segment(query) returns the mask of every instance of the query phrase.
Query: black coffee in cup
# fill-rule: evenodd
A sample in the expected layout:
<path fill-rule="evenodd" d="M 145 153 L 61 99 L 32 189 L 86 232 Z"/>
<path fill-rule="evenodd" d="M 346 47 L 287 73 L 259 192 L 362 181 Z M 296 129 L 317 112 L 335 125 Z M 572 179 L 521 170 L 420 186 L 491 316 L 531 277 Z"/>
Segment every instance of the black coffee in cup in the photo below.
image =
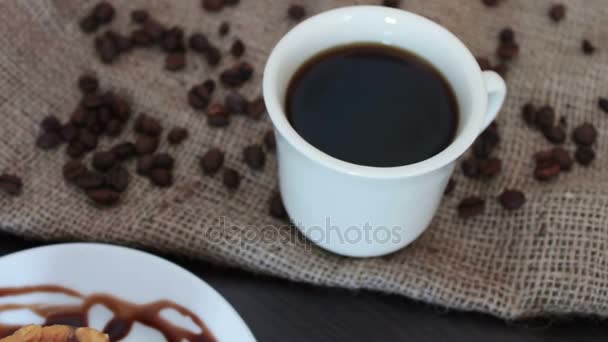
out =
<path fill-rule="evenodd" d="M 368 43 L 337 47 L 321 53 L 304 63 L 291 79 L 286 99 L 286 109 L 289 122 L 305 140 L 320 150 L 338 159 L 359 165 L 379 167 L 391 167 L 407 165 L 425 160 L 441 152 L 453 142 L 459 119 L 458 108 L 454 92 L 442 74 L 428 62 L 404 50 L 379 44 Z"/>

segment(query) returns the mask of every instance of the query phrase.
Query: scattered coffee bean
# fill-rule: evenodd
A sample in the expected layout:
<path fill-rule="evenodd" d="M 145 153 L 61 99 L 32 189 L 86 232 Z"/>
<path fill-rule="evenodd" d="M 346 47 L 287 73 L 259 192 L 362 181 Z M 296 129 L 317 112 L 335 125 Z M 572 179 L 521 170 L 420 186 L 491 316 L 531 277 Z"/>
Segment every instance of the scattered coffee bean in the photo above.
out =
<path fill-rule="evenodd" d="M 241 178 L 240 174 L 235 170 L 231 168 L 226 168 L 223 173 L 223 183 L 226 187 L 227 188 L 233 190 L 238 188 L 240 184 Z"/>
<path fill-rule="evenodd" d="M 193 109 L 200 110 L 206 109 L 210 101 L 212 95 L 215 89 L 215 82 L 212 80 L 208 80 L 203 83 L 195 86 L 191 88 L 188 94 L 188 101 L 190 105 Z"/>
<path fill-rule="evenodd" d="M 485 209 L 485 202 L 482 198 L 475 196 L 471 196 L 473 197 L 469 197 L 462 199 L 457 208 L 459 217 L 466 219 L 472 217 L 479 215 L 483 213 Z"/>
<path fill-rule="evenodd" d="M 511 28 L 507 27 L 507 28 L 502 29 L 499 34 L 499 39 L 501 43 L 513 43 L 515 40 L 515 34 L 513 30 Z"/>
<path fill-rule="evenodd" d="M 169 144 L 174 145 L 178 145 L 188 138 L 189 134 L 188 130 L 184 128 L 180 127 L 176 127 L 172 129 L 171 129 L 167 137 Z"/>
<path fill-rule="evenodd" d="M 489 59 L 485 57 L 476 57 L 477 62 L 479 65 L 481 70 L 483 71 L 490 70 L 492 69 L 492 65 Z"/>
<path fill-rule="evenodd" d="M 554 109 L 550 106 L 543 106 L 536 112 L 535 119 L 535 125 L 540 129 L 548 128 L 553 126 L 555 121 L 555 113 Z"/>
<path fill-rule="evenodd" d="M 554 144 L 561 144 L 565 142 L 566 138 L 566 133 L 564 129 L 560 126 L 553 126 L 545 128 L 541 131 L 547 140 Z"/>
<path fill-rule="evenodd" d="M 496 176 L 501 172 L 502 168 L 502 161 L 497 158 L 490 158 L 490 159 L 479 161 L 479 171 L 481 176 L 485 178 L 492 178 Z"/>
<path fill-rule="evenodd" d="M 146 22 L 150 17 L 149 13 L 147 10 L 143 9 L 138 9 L 131 12 L 131 18 L 132 22 L 139 24 L 142 24 Z"/>
<path fill-rule="evenodd" d="M 86 191 L 86 196 L 96 204 L 104 206 L 111 206 L 117 203 L 120 199 L 120 193 L 116 191 L 108 189 L 94 189 Z"/>
<path fill-rule="evenodd" d="M 394 8 L 399 8 L 400 6 L 400 0 L 383 0 L 382 5 L 383 3 L 383 6 Z"/>
<path fill-rule="evenodd" d="M 201 33 L 195 33 L 190 36 L 189 41 L 189 47 L 194 51 L 200 53 L 206 53 L 209 49 L 211 45 L 206 35 L 205 35 Z"/>
<path fill-rule="evenodd" d="M 161 46 L 162 50 L 168 53 L 176 53 L 178 52 L 185 53 L 184 32 L 183 28 L 177 26 L 172 27 L 163 34 L 161 42 Z"/>
<path fill-rule="evenodd" d="M 236 58 L 240 58 L 245 52 L 245 46 L 243 42 L 239 39 L 236 39 L 231 47 L 230 51 L 232 55 Z"/>
<path fill-rule="evenodd" d="M 99 189 L 105 184 L 105 180 L 104 175 L 100 173 L 87 170 L 86 172 L 85 172 L 74 180 L 74 184 L 80 188 L 84 190 Z"/>
<path fill-rule="evenodd" d="M 516 210 L 521 208 L 525 204 L 526 200 L 525 195 L 521 191 L 517 190 L 504 190 L 500 195 L 498 199 L 503 208 L 510 210 Z"/>
<path fill-rule="evenodd" d="M 225 5 L 225 6 L 229 6 L 233 7 L 239 4 L 240 0 L 226 0 L 224 1 Z"/>
<path fill-rule="evenodd" d="M 507 64 L 503 62 L 497 64 L 491 69 L 494 71 L 504 78 L 506 77 L 509 70 L 509 68 Z"/>
<path fill-rule="evenodd" d="M 87 148 L 79 141 L 77 140 L 73 140 L 75 141 L 70 142 L 66 150 L 67 155 L 72 158 L 75 159 L 81 158 L 86 152 Z"/>
<path fill-rule="evenodd" d="M 92 166 L 97 170 L 103 172 L 107 171 L 114 167 L 117 163 L 117 159 L 113 152 L 109 151 L 100 151 L 102 152 L 97 152 L 93 154 L 92 161 Z"/>
<path fill-rule="evenodd" d="M 123 35 L 117 35 L 115 38 L 115 42 L 118 49 L 119 53 L 124 53 L 129 51 L 133 48 L 133 44 L 132 40 L 128 37 Z"/>
<path fill-rule="evenodd" d="M 591 55 L 595 53 L 596 49 L 596 48 L 589 40 L 585 39 L 582 42 L 582 47 L 581 45 L 582 50 L 585 55 Z"/>
<path fill-rule="evenodd" d="M 132 111 L 131 112 L 131 107 L 128 101 L 124 98 L 120 96 L 113 96 L 109 103 L 112 109 L 112 112 L 115 118 L 122 122 L 125 122 L 130 119 Z"/>
<path fill-rule="evenodd" d="M 555 22 L 559 22 L 563 20 L 565 18 L 566 14 L 566 7 L 562 4 L 554 4 L 549 10 L 549 17 Z"/>
<path fill-rule="evenodd" d="M 265 112 L 266 112 L 266 108 L 264 100 L 262 96 L 258 96 L 257 98 L 248 103 L 246 111 L 247 111 L 247 116 L 251 118 L 256 120 L 260 119 Z"/>
<path fill-rule="evenodd" d="M 488 159 L 498 144 L 500 140 L 498 132 L 498 127 L 494 121 L 492 124 L 488 126 L 476 140 L 473 145 L 473 152 L 476 158 L 481 159 Z"/>
<path fill-rule="evenodd" d="M 97 91 L 99 86 L 99 82 L 97 78 L 91 75 L 83 75 L 79 78 L 78 82 L 78 86 L 81 91 L 85 94 L 93 93 Z"/>
<path fill-rule="evenodd" d="M 221 54 L 220 50 L 216 47 L 212 45 L 211 45 L 205 53 L 204 56 L 209 66 L 216 66 L 220 63 L 221 59 Z"/>
<path fill-rule="evenodd" d="M 220 150 L 216 148 L 212 148 L 200 158 L 200 166 L 204 174 L 208 175 L 212 175 L 216 173 L 220 169 L 223 164 L 224 160 L 224 153 Z"/>
<path fill-rule="evenodd" d="M 135 145 L 136 150 L 138 155 L 142 155 L 154 153 L 157 149 L 159 145 L 159 141 L 158 137 L 154 137 L 145 135 L 141 135 L 136 138 Z"/>
<path fill-rule="evenodd" d="M 268 130 L 264 135 L 263 139 L 264 143 L 264 144 L 269 151 L 275 151 L 276 149 L 276 144 L 275 135 L 273 131 L 272 130 Z"/>
<path fill-rule="evenodd" d="M 165 169 L 169 170 L 173 168 L 175 164 L 175 160 L 172 156 L 167 153 L 161 153 L 153 155 L 153 168 L 157 169 L 155 168 Z"/>
<path fill-rule="evenodd" d="M 132 158 L 136 156 L 137 152 L 135 144 L 134 144 L 130 142 L 125 142 L 118 144 L 111 148 L 111 150 L 110 150 L 115 157 L 118 161 L 124 161 Z"/>
<path fill-rule="evenodd" d="M 106 134 L 111 137 L 116 137 L 120 135 L 121 134 L 124 127 L 123 123 L 118 120 L 113 119 L 108 122 L 108 123 L 106 127 Z"/>
<path fill-rule="evenodd" d="M 96 148 L 98 144 L 98 138 L 96 135 L 92 133 L 88 130 L 84 129 L 79 132 L 78 141 L 82 144 L 86 151 L 88 151 L 92 150 Z"/>
<path fill-rule="evenodd" d="M 222 36 L 226 36 L 230 31 L 230 25 L 228 22 L 224 21 L 220 24 L 218 31 L 219 35 Z"/>
<path fill-rule="evenodd" d="M 21 194 L 23 187 L 23 182 L 21 178 L 15 175 L 7 174 L 2 174 L 0 177 L 0 191 L 12 196 L 15 196 Z"/>
<path fill-rule="evenodd" d="M 482 3 L 488 7 L 495 7 L 499 4 L 500 0 L 482 0 Z"/>
<path fill-rule="evenodd" d="M 110 170 L 109 172 L 105 174 L 105 184 L 113 190 L 121 193 L 127 190 L 130 178 L 130 175 L 126 168 L 122 166 L 118 165 Z"/>
<path fill-rule="evenodd" d="M 42 121 L 40 125 L 42 130 L 45 132 L 50 133 L 60 133 L 62 126 L 61 122 L 54 115 L 50 115 L 45 117 Z"/>
<path fill-rule="evenodd" d="M 589 146 L 578 146 L 575 153 L 575 157 L 578 163 L 583 166 L 588 166 L 592 163 L 596 156 L 594 150 Z"/>
<path fill-rule="evenodd" d="M 60 134 L 62 138 L 65 142 L 71 142 L 75 140 L 78 136 L 79 132 L 75 125 L 71 124 L 73 123 L 69 123 L 62 126 Z"/>
<path fill-rule="evenodd" d="M 230 68 L 223 71 L 220 75 L 220 81 L 226 86 L 230 88 L 234 88 L 242 86 L 242 84 L 251 79 L 253 72 L 253 67 L 248 62 L 242 62 Z"/>
<path fill-rule="evenodd" d="M 115 41 L 109 37 L 105 36 L 95 38 L 95 46 L 97 54 L 101 61 L 106 64 L 111 64 L 116 61 L 119 56 L 119 50 L 117 45 Z"/>
<path fill-rule="evenodd" d="M 179 71 L 184 69 L 186 65 L 186 54 L 182 52 L 174 52 L 176 53 L 171 53 L 166 56 L 165 61 L 165 69 L 169 71 Z"/>
<path fill-rule="evenodd" d="M 230 113 L 235 114 L 244 114 L 247 108 L 248 102 L 241 94 L 235 91 L 230 91 L 226 96 L 224 102 L 225 107 Z"/>
<path fill-rule="evenodd" d="M 210 12 L 217 12 L 221 10 L 224 6 L 224 0 L 202 0 L 202 7 L 206 10 Z"/>
<path fill-rule="evenodd" d="M 598 100 L 598 107 L 603 111 L 608 114 L 608 98 L 604 98 L 600 97 Z"/>
<path fill-rule="evenodd" d="M 63 141 L 60 135 L 56 133 L 50 132 L 42 132 L 38 137 L 36 141 L 36 145 L 39 149 L 46 150 L 50 150 L 55 148 L 59 146 Z"/>
<path fill-rule="evenodd" d="M 552 179 L 558 176 L 560 172 L 560 166 L 556 162 L 552 161 L 543 163 L 537 165 L 534 172 L 534 176 L 536 180 L 543 181 L 547 181 Z"/>
<path fill-rule="evenodd" d="M 162 131 L 162 126 L 159 120 L 155 119 L 144 113 L 141 113 L 137 118 L 135 122 L 134 128 L 137 133 L 144 134 L 152 137 L 156 137 L 160 135 Z"/>
<path fill-rule="evenodd" d="M 461 168 L 463 172 L 464 175 L 469 178 L 478 178 L 480 175 L 480 168 L 479 161 L 473 158 L 468 158 L 461 163 Z"/>
<path fill-rule="evenodd" d="M 454 191 L 456 184 L 456 182 L 452 177 L 448 182 L 444 191 L 444 195 L 452 195 L 450 194 Z"/>
<path fill-rule="evenodd" d="M 149 174 L 154 168 L 154 156 L 152 155 L 145 155 L 141 157 L 140 157 L 137 162 L 136 171 L 139 175 L 145 176 Z"/>
<path fill-rule="evenodd" d="M 266 158 L 264 151 L 260 145 L 251 145 L 246 147 L 243 151 L 243 158 L 245 162 L 250 168 L 255 170 L 259 170 L 263 169 L 265 164 Z"/>
<path fill-rule="evenodd" d="M 513 42 L 508 42 L 510 43 L 501 43 L 498 47 L 496 51 L 496 55 L 501 59 L 507 61 L 511 60 L 516 57 L 519 53 L 519 46 L 517 43 Z"/>
<path fill-rule="evenodd" d="M 302 5 L 293 4 L 288 7 L 288 12 L 287 10 L 288 18 L 294 21 L 299 21 L 303 19 L 307 15 L 306 10 Z"/>
<path fill-rule="evenodd" d="M 153 39 L 149 36 L 143 28 L 140 28 L 135 30 L 131 32 L 130 39 L 132 43 L 134 46 L 143 47 L 147 47 L 153 44 L 154 43 Z"/>
<path fill-rule="evenodd" d="M 522 117 L 526 123 L 527 124 L 533 128 L 536 124 L 536 109 L 534 105 L 530 103 L 526 103 L 522 108 Z"/>
<path fill-rule="evenodd" d="M 568 171 L 572 168 L 573 162 L 573 160 L 569 152 L 565 149 L 561 147 L 556 147 L 551 150 L 551 155 L 554 161 L 559 165 L 560 169 L 560 171 Z"/>
<path fill-rule="evenodd" d="M 63 165 L 62 172 L 64 179 L 68 182 L 73 182 L 77 179 L 87 174 L 89 171 L 85 165 L 81 161 L 75 160 L 70 160 Z"/>
<path fill-rule="evenodd" d="M 99 3 L 94 7 L 92 12 L 95 17 L 98 24 L 106 24 L 110 23 L 113 19 L 115 14 L 115 10 L 113 6 L 108 2 L 103 1 Z"/>
<path fill-rule="evenodd" d="M 161 40 L 165 32 L 165 27 L 155 20 L 151 19 L 149 19 L 144 23 L 143 28 L 143 29 L 145 33 L 149 38 L 153 44 L 159 43 Z"/>
<path fill-rule="evenodd" d="M 214 127 L 224 127 L 229 125 L 230 121 L 230 113 L 226 109 L 223 104 L 219 103 L 212 103 L 207 109 L 206 116 L 208 125 Z"/>
<path fill-rule="evenodd" d="M 154 169 L 149 173 L 149 178 L 152 184 L 156 185 L 158 187 L 164 188 L 169 187 L 173 185 L 173 174 L 170 170 L 164 169 Z"/>
<path fill-rule="evenodd" d="M 272 194 L 270 201 L 270 208 L 269 212 L 272 217 L 279 219 L 287 219 L 288 217 L 287 213 L 284 207 L 282 199 L 279 193 L 277 192 L 276 192 Z"/>
<path fill-rule="evenodd" d="M 583 123 L 574 129 L 572 136 L 573 141 L 578 145 L 583 146 L 590 146 L 596 141 L 597 137 L 597 131 L 594 125 L 590 123 Z"/>
<path fill-rule="evenodd" d="M 81 19 L 79 22 L 80 29 L 85 33 L 89 34 L 95 32 L 99 27 L 97 20 L 94 15 L 91 14 Z"/>

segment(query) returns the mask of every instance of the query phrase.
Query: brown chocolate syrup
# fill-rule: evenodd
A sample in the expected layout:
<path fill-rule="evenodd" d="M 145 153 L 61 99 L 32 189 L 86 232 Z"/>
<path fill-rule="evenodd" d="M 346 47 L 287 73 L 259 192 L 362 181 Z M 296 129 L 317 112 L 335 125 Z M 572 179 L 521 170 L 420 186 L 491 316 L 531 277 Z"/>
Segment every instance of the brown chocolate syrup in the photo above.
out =
<path fill-rule="evenodd" d="M 82 303 L 78 305 L 13 304 L 0 304 L 0 312 L 11 310 L 28 309 L 45 319 L 44 326 L 57 325 L 66 325 L 76 327 L 88 327 L 88 311 L 97 304 L 103 305 L 113 312 L 114 317 L 108 322 L 103 330 L 110 338 L 111 342 L 120 341 L 128 335 L 136 322 L 157 330 L 165 337 L 168 342 L 179 342 L 183 341 L 198 342 L 216 342 L 215 338 L 200 318 L 191 311 L 182 306 L 170 301 L 163 300 L 141 305 L 128 302 L 107 294 L 94 294 L 85 296 L 76 291 L 64 287 L 51 285 L 41 285 L 28 287 L 0 288 L 0 298 L 14 296 L 38 293 L 49 293 L 62 294 L 82 299 Z M 165 309 L 172 309 L 189 318 L 201 329 L 201 333 L 197 334 L 173 324 L 160 316 L 160 312 Z M 22 327 L 0 324 L 0 338 L 12 335 L 17 330 Z"/>

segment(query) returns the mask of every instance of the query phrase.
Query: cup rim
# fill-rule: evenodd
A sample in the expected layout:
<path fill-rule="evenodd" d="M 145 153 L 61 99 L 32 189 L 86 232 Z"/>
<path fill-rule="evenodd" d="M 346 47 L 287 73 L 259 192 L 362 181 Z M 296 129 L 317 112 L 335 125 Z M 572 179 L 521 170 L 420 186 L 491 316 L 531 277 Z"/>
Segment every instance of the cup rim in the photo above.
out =
<path fill-rule="evenodd" d="M 265 66 L 263 80 L 263 94 L 269 116 L 276 131 L 295 149 L 309 158 L 335 171 L 363 178 L 398 178 L 416 176 L 434 171 L 452 162 L 464 154 L 481 132 L 484 124 L 488 100 L 481 69 L 472 53 L 459 38 L 442 26 L 427 18 L 408 11 L 383 6 L 365 5 L 356 5 L 337 8 L 323 12 L 307 19 L 297 25 L 281 38 L 272 51 Z M 474 94 L 471 107 L 471 115 L 466 124 L 448 147 L 432 157 L 413 164 L 391 167 L 378 167 L 355 164 L 334 157 L 320 150 L 308 142 L 298 134 L 288 121 L 281 98 L 278 96 L 277 83 L 280 62 L 278 54 L 291 39 L 304 31 L 312 29 L 319 23 L 334 19 L 338 16 L 350 14 L 359 14 L 363 12 L 370 16 L 389 16 L 401 18 L 401 20 L 412 20 L 420 22 L 434 29 L 442 32 L 463 54 L 458 58 L 465 60 L 463 64 L 473 68 L 471 72 L 475 72 L 474 79 L 470 91 Z"/>

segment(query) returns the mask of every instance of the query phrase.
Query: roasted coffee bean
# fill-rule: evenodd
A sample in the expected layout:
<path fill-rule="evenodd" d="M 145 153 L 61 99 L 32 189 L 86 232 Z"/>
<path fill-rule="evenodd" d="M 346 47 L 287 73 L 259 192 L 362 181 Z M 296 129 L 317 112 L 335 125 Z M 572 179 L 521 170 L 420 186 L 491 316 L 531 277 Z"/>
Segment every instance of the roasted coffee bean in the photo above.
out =
<path fill-rule="evenodd" d="M 154 153 L 157 149 L 159 145 L 159 141 L 158 137 L 156 137 L 145 135 L 141 135 L 136 138 L 135 145 L 136 150 L 138 155 L 142 155 Z"/>
<path fill-rule="evenodd" d="M 293 4 L 288 7 L 288 11 L 287 12 L 288 18 L 295 21 L 299 21 L 303 19 L 307 15 L 306 10 L 302 5 Z"/>
<path fill-rule="evenodd" d="M 133 10 L 130 15 L 132 22 L 139 24 L 142 24 L 146 22 L 150 17 L 149 13 L 147 10 L 143 9 L 136 9 L 138 10 Z"/>
<path fill-rule="evenodd" d="M 119 192 L 123 193 L 127 189 L 130 179 L 130 175 L 126 168 L 122 166 L 118 165 L 113 168 L 107 173 L 105 175 L 105 184 L 113 190 Z"/>
<path fill-rule="evenodd" d="M 483 213 L 485 209 L 485 202 L 482 198 L 475 196 L 471 196 L 473 197 L 469 197 L 462 199 L 457 208 L 459 217 L 466 219 L 472 217 L 479 215 Z"/>
<path fill-rule="evenodd" d="M 492 69 L 494 71 L 504 78 L 507 76 L 509 69 L 508 65 L 505 63 L 499 63 L 495 65 L 494 65 Z"/>
<path fill-rule="evenodd" d="M 4 192 L 4 193 L 9 195 L 14 196 L 21 194 L 23 187 L 23 182 L 21 178 L 15 175 L 7 174 L 2 174 L 0 177 L 0 192 Z"/>
<path fill-rule="evenodd" d="M 113 19 L 115 15 L 115 10 L 113 6 L 108 2 L 104 1 L 99 3 L 94 7 L 92 12 L 96 19 L 99 24 L 106 24 L 110 23 Z"/>
<path fill-rule="evenodd" d="M 93 134 L 89 131 L 85 129 L 79 132 L 78 141 L 83 145 L 86 150 L 92 150 L 96 148 L 98 143 L 98 139 L 96 135 Z"/>
<path fill-rule="evenodd" d="M 542 181 L 547 181 L 552 179 L 558 176 L 560 172 L 560 167 L 557 162 L 551 161 L 553 162 L 549 162 L 538 164 L 535 169 L 534 174 L 535 179 Z"/>
<path fill-rule="evenodd" d="M 166 56 L 165 61 L 165 69 L 169 71 L 179 71 L 184 69 L 186 65 L 186 54 L 182 52 L 177 52 L 175 53 L 171 53 Z"/>
<path fill-rule="evenodd" d="M 131 116 L 131 107 L 127 100 L 120 96 L 114 96 L 109 104 L 112 110 L 112 113 L 115 118 L 123 122 L 128 121 Z"/>
<path fill-rule="evenodd" d="M 88 198 L 98 205 L 107 206 L 111 206 L 117 203 L 120 199 L 120 193 L 116 191 L 108 189 L 94 189 L 86 191 L 86 194 Z"/>
<path fill-rule="evenodd" d="M 83 98 L 81 102 L 81 103 L 85 110 L 95 110 L 100 108 L 106 104 L 105 101 L 104 97 L 100 94 L 93 93 L 91 94 L 86 94 Z"/>
<path fill-rule="evenodd" d="M 501 59 L 506 61 L 511 60 L 516 57 L 519 53 L 519 46 L 517 43 L 513 42 L 508 42 L 510 43 L 501 43 L 498 47 L 496 51 L 496 55 Z"/>
<path fill-rule="evenodd" d="M 596 156 L 594 150 L 589 146 L 578 146 L 575 153 L 575 157 L 578 163 L 583 166 L 588 166 L 592 163 Z"/>
<path fill-rule="evenodd" d="M 560 170 L 563 171 L 568 171 L 572 168 L 573 162 L 573 160 L 569 152 L 565 149 L 561 147 L 556 147 L 551 150 L 551 155 L 553 160 L 560 166 Z"/>
<path fill-rule="evenodd" d="M 109 136 L 111 137 L 115 137 L 119 136 L 122 132 L 124 125 L 121 121 L 115 119 L 111 119 L 107 124 L 105 133 Z"/>
<path fill-rule="evenodd" d="M 598 100 L 598 107 L 603 111 L 608 114 L 608 98 L 604 98 L 600 97 Z"/>
<path fill-rule="evenodd" d="M 597 131 L 594 125 L 590 123 L 584 123 L 576 127 L 573 131 L 572 138 L 574 142 L 578 145 L 583 146 L 590 146 L 596 141 L 597 137 Z"/>
<path fill-rule="evenodd" d="M 231 168 L 226 168 L 223 173 L 223 184 L 229 189 L 233 190 L 238 188 L 240 184 L 241 178 L 240 174 L 235 170 Z"/>
<path fill-rule="evenodd" d="M 60 134 L 64 142 L 71 142 L 75 140 L 78 137 L 79 133 L 78 129 L 75 125 L 71 123 L 68 123 L 63 126 L 62 126 Z"/>
<path fill-rule="evenodd" d="M 106 64 L 111 64 L 117 59 L 119 55 L 119 51 L 115 41 L 106 37 L 97 37 L 95 40 L 96 51 L 101 61 Z"/>
<path fill-rule="evenodd" d="M 175 52 L 185 52 L 184 36 L 184 32 L 182 28 L 177 26 L 174 26 L 168 30 L 164 33 L 161 42 L 161 47 L 164 51 L 168 53 Z"/>
<path fill-rule="evenodd" d="M 267 150 L 272 151 L 276 150 L 276 144 L 275 135 L 273 131 L 272 130 L 268 130 L 264 135 L 263 139 L 264 143 L 265 147 L 266 145 Z"/>
<path fill-rule="evenodd" d="M 230 91 L 226 96 L 224 101 L 224 105 L 229 112 L 233 114 L 244 114 L 247 108 L 248 102 L 241 94 L 235 91 Z"/>
<path fill-rule="evenodd" d="M 140 28 L 135 30 L 131 32 L 130 39 L 132 43 L 134 46 L 143 47 L 147 47 L 153 44 L 154 42 L 152 38 L 146 32 L 143 28 Z"/>
<path fill-rule="evenodd" d="M 175 164 L 175 159 L 170 155 L 166 153 L 161 153 L 153 155 L 153 167 L 156 168 L 166 169 L 168 170 L 173 168 Z"/>
<path fill-rule="evenodd" d="M 180 127 L 176 127 L 172 129 L 168 133 L 167 137 L 167 141 L 172 145 L 178 145 L 188 138 L 189 134 L 188 130 L 184 128 Z"/>
<path fill-rule="evenodd" d="M 543 106 L 536 112 L 535 119 L 535 125 L 540 129 L 548 128 L 553 126 L 555 122 L 555 114 L 554 109 L 550 106 Z"/>
<path fill-rule="evenodd" d="M 469 178 L 478 178 L 480 175 L 480 168 L 479 161 L 473 158 L 468 158 L 461 163 L 461 168 L 463 172 L 464 175 Z"/>
<path fill-rule="evenodd" d="M 543 129 L 542 132 L 546 139 L 550 142 L 554 144 L 561 144 L 565 142 L 566 138 L 566 133 L 564 129 L 560 126 L 552 126 Z"/>
<path fill-rule="evenodd" d="M 566 14 L 566 7 L 562 4 L 554 4 L 549 10 L 549 17 L 555 22 L 559 22 L 563 20 L 565 18 Z"/>
<path fill-rule="evenodd" d="M 476 57 L 477 62 L 479 65 L 481 70 L 485 71 L 486 70 L 490 70 L 492 69 L 492 65 L 489 59 L 485 57 Z"/>
<path fill-rule="evenodd" d="M 92 166 L 97 170 L 103 172 L 108 171 L 116 165 L 118 161 L 116 157 L 112 151 L 100 151 L 102 152 L 97 152 L 93 154 L 92 161 Z"/>
<path fill-rule="evenodd" d="M 251 118 L 256 120 L 260 119 L 265 112 L 266 112 L 266 108 L 264 100 L 262 96 L 260 96 L 248 103 L 247 108 L 247 116 Z"/>
<path fill-rule="evenodd" d="M 223 71 L 220 75 L 220 79 L 221 83 L 228 87 L 233 88 L 240 87 L 245 81 L 242 79 L 241 74 L 238 67 L 233 67 Z"/>
<path fill-rule="evenodd" d="M 87 170 L 87 171 L 82 174 L 74 180 L 74 184 L 80 188 L 84 190 L 98 189 L 102 187 L 105 183 L 104 175 L 100 173 Z"/>
<path fill-rule="evenodd" d="M 154 137 L 159 136 L 162 131 L 162 126 L 159 120 L 155 119 L 144 113 L 141 113 L 137 118 L 135 122 L 134 128 L 137 133 L 148 135 Z"/>
<path fill-rule="evenodd" d="M 493 151 L 494 151 L 496 144 L 487 139 L 483 139 L 481 137 L 477 139 L 473 145 L 473 153 L 477 159 L 485 159 L 489 158 Z"/>
<path fill-rule="evenodd" d="M 589 40 L 585 39 L 582 42 L 581 48 L 583 53 L 586 55 L 591 55 L 595 53 L 596 49 L 596 48 Z"/>
<path fill-rule="evenodd" d="M 124 53 L 130 51 L 133 47 L 133 43 L 130 37 L 125 36 L 120 34 L 115 37 L 115 43 L 119 52 L 120 53 Z"/>
<path fill-rule="evenodd" d="M 80 158 L 86 153 L 87 149 L 80 141 L 76 140 L 75 140 L 71 142 L 70 142 L 66 150 L 67 155 L 72 158 L 76 159 Z"/>
<path fill-rule="evenodd" d="M 78 86 L 81 91 L 85 94 L 93 93 L 97 91 L 99 87 L 99 83 L 98 79 L 94 76 L 90 75 L 82 75 L 78 80 Z"/>
<path fill-rule="evenodd" d="M 155 186 L 163 188 L 169 187 L 173 185 L 173 174 L 170 170 L 162 169 L 155 169 L 150 172 L 149 177 L 150 180 Z"/>
<path fill-rule="evenodd" d="M 260 170 L 264 168 L 265 163 L 266 159 L 265 153 L 260 145 L 251 145 L 244 148 L 243 153 L 243 159 L 246 164 L 252 169 L 256 170 Z"/>
<path fill-rule="evenodd" d="M 118 161 L 124 161 L 132 158 L 136 156 L 137 152 L 136 148 L 134 143 L 128 142 L 123 142 L 112 147 L 110 151 L 112 152 Z"/>
<path fill-rule="evenodd" d="M 217 12 L 221 10 L 224 6 L 224 0 L 202 0 L 202 7 L 206 10 L 210 12 Z"/>
<path fill-rule="evenodd" d="M 444 191 L 444 195 L 452 195 L 450 194 L 454 191 L 456 184 L 456 182 L 452 177 L 448 182 Z"/>
<path fill-rule="evenodd" d="M 210 45 L 208 49 L 205 53 L 204 56 L 206 61 L 209 66 L 216 66 L 220 63 L 221 59 L 221 54 L 220 50 L 216 47 L 212 45 Z"/>
<path fill-rule="evenodd" d="M 80 177 L 86 175 L 89 171 L 85 165 L 81 161 L 77 160 L 70 160 L 63 165 L 62 171 L 64 179 L 68 182 L 73 182 Z"/>
<path fill-rule="evenodd" d="M 502 161 L 497 158 L 490 158 L 490 159 L 479 161 L 479 171 L 481 176 L 485 178 L 492 178 L 496 176 L 501 172 L 502 168 Z"/>
<path fill-rule="evenodd" d="M 200 110 L 206 109 L 210 101 L 212 95 L 215 89 L 215 82 L 212 80 L 208 80 L 203 83 L 192 87 L 188 93 L 188 101 L 190 105 L 193 109 Z"/>
<path fill-rule="evenodd" d="M 505 190 L 500 194 L 499 198 L 499 202 L 502 206 L 504 208 L 508 210 L 516 210 L 521 208 L 525 204 L 526 200 L 525 196 L 522 191 L 516 190 Z"/>
<path fill-rule="evenodd" d="M 240 0 L 226 0 L 224 1 L 225 5 L 226 6 L 235 6 L 239 4 Z"/>
<path fill-rule="evenodd" d="M 245 46 L 243 42 L 240 39 L 236 39 L 231 47 L 230 51 L 232 55 L 236 58 L 240 58 L 245 52 Z"/>
<path fill-rule="evenodd" d="M 228 22 L 224 21 L 220 24 L 220 25 L 218 29 L 218 34 L 223 37 L 224 36 L 226 36 L 230 31 L 230 25 Z"/>
<path fill-rule="evenodd" d="M 53 115 L 50 115 L 45 117 L 42 121 L 40 125 L 43 131 L 50 133 L 60 133 L 62 127 L 61 123 L 58 118 Z"/>
<path fill-rule="evenodd" d="M 532 127 L 534 127 L 536 123 L 536 109 L 534 105 L 530 103 L 526 103 L 522 108 L 522 117 L 526 124 Z"/>
<path fill-rule="evenodd" d="M 136 171 L 139 175 L 145 176 L 149 174 L 154 168 L 154 156 L 152 155 L 145 155 L 141 157 L 140 157 L 137 162 Z"/>
<path fill-rule="evenodd" d="M 217 148 L 212 148 L 200 158 L 200 166 L 204 174 L 208 175 L 212 175 L 216 173 L 220 169 L 223 164 L 224 160 L 224 152 L 223 152 Z"/>
<path fill-rule="evenodd" d="M 383 0 L 382 5 L 387 7 L 398 8 L 400 7 L 400 0 Z"/>
<path fill-rule="evenodd" d="M 226 109 L 221 103 L 212 103 L 207 109 L 206 115 L 207 119 L 207 125 L 214 127 L 224 127 L 230 124 L 230 113 Z"/>
<path fill-rule="evenodd" d="M 189 41 L 189 47 L 194 51 L 200 53 L 204 53 L 208 51 L 211 45 L 207 38 L 205 34 L 199 33 L 195 33 L 190 36 Z"/>
<path fill-rule="evenodd" d="M 269 208 L 270 206 L 269 212 L 272 217 L 279 219 L 287 219 L 288 217 L 287 213 L 284 207 L 282 199 L 279 193 L 275 192 L 276 193 L 273 193 L 270 199 Z"/>
<path fill-rule="evenodd" d="M 499 4 L 500 0 L 482 0 L 482 3 L 488 7 L 495 7 Z"/>
<path fill-rule="evenodd" d="M 96 19 L 94 15 L 91 14 L 81 19 L 79 23 L 80 29 L 85 33 L 89 34 L 94 32 L 99 28 L 99 24 Z"/>
<path fill-rule="evenodd" d="M 113 116 L 111 110 L 107 107 L 102 107 L 97 111 L 96 120 L 100 123 L 106 125 L 113 119 Z"/>
<path fill-rule="evenodd" d="M 159 43 L 162 38 L 165 31 L 165 28 L 160 23 L 155 20 L 151 19 L 149 19 L 144 23 L 143 28 L 143 29 L 146 34 L 151 40 L 154 43 Z"/>
<path fill-rule="evenodd" d="M 44 150 L 50 150 L 55 148 L 59 146 L 63 141 L 61 137 L 58 133 L 50 132 L 42 132 L 38 137 L 36 141 L 36 146 L 41 149 Z"/>
<path fill-rule="evenodd" d="M 514 31 L 510 28 L 507 27 L 507 28 L 502 29 L 499 34 L 499 39 L 501 43 L 513 43 L 515 40 L 515 35 Z"/>

